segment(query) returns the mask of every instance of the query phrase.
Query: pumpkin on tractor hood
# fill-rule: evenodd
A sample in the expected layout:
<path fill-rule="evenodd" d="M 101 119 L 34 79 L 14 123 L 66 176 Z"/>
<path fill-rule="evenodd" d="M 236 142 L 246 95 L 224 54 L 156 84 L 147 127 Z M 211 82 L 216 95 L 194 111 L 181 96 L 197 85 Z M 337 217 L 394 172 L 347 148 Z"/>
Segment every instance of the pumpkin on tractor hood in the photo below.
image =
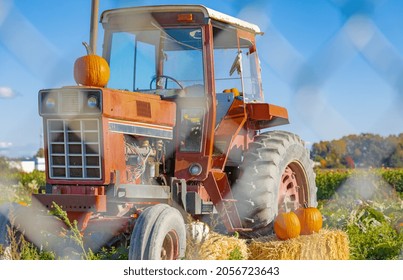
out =
<path fill-rule="evenodd" d="M 108 83 L 110 75 L 110 70 L 109 66 L 107 62 L 104 58 L 93 53 L 91 49 L 87 43 L 83 42 L 83 44 L 86 48 L 87 52 L 87 55 L 80 57 L 75 61 L 74 68 L 74 78 L 77 84 L 86 86 L 103 87 Z"/>

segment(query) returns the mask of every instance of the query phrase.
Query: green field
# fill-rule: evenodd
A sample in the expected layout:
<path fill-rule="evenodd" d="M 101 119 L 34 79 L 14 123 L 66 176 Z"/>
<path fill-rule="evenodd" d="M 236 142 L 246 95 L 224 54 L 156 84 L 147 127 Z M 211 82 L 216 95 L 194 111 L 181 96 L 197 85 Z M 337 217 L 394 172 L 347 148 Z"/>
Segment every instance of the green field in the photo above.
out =
<path fill-rule="evenodd" d="M 375 259 L 379 260 L 396 259 L 403 259 L 403 169 L 371 169 L 367 170 L 353 169 L 342 169 L 338 170 L 318 169 L 316 173 L 316 182 L 318 189 L 318 207 L 321 211 L 324 219 L 324 227 L 331 229 L 340 229 L 346 232 L 349 238 L 351 259 Z M 31 194 L 37 192 L 40 185 L 45 184 L 45 176 L 43 172 L 36 171 L 32 173 L 11 173 L 0 183 L 3 193 L 0 199 L 0 204 L 7 202 L 16 202 L 23 205 L 29 205 L 31 200 Z M 127 259 L 127 250 L 123 248 L 104 249 L 97 253 L 89 252 L 84 249 L 76 225 L 69 225 L 71 231 L 65 238 L 70 242 L 76 243 L 77 247 L 82 249 L 79 258 L 88 259 Z M 15 244 L 13 258 L 20 259 L 58 259 L 55 253 L 40 249 L 25 241 Z M 63 211 L 59 210 L 58 215 L 63 218 Z M 0 247 L 0 257 L 4 252 Z"/>
<path fill-rule="evenodd" d="M 350 259 L 403 259 L 403 202 L 402 198 L 403 188 L 403 169 L 381 169 L 359 170 L 344 169 L 342 170 L 316 170 L 317 180 L 319 208 L 323 214 L 325 227 L 336 228 L 347 232 L 350 242 Z"/>

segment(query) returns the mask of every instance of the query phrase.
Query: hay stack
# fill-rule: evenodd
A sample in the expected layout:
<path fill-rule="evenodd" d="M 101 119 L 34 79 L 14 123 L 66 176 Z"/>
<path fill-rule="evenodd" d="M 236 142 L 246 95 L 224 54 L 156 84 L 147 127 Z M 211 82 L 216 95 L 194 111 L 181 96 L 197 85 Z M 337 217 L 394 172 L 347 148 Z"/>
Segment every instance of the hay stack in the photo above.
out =
<path fill-rule="evenodd" d="M 343 231 L 322 229 L 319 233 L 315 233 L 310 235 L 302 235 L 296 238 L 283 241 L 278 240 L 275 236 L 266 237 L 254 240 L 253 239 L 249 245 L 249 249 L 250 253 L 249 258 L 251 260 L 345 260 L 349 259 L 349 247 L 347 234 Z"/>
<path fill-rule="evenodd" d="M 240 257 L 245 260 L 248 259 L 248 248 L 245 240 L 234 237 L 223 235 L 213 232 L 208 235 L 208 238 L 201 243 L 199 249 L 197 259 L 206 260 L 227 260 L 236 257 L 236 258 Z"/>

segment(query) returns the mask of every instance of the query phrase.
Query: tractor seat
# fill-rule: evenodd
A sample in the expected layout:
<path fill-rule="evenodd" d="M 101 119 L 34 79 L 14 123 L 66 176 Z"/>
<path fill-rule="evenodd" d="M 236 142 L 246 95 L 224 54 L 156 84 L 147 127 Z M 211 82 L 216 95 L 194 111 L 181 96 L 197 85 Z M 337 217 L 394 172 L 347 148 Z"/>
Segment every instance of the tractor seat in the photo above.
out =
<path fill-rule="evenodd" d="M 237 88 L 233 88 L 229 89 L 226 89 L 222 92 L 225 93 L 233 93 L 234 97 L 242 96 L 242 95 L 238 90 Z"/>

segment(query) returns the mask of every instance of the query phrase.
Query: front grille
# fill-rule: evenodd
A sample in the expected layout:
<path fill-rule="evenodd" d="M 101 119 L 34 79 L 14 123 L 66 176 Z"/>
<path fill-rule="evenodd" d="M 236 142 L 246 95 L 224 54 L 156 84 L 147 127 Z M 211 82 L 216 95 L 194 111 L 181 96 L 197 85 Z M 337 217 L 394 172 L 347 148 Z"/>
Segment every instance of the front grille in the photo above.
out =
<path fill-rule="evenodd" d="M 62 113 L 78 113 L 80 109 L 79 98 L 79 92 L 77 91 L 67 91 L 69 92 L 64 92 L 62 93 L 60 98 L 62 99 L 61 105 L 61 109 L 60 107 Z"/>
<path fill-rule="evenodd" d="M 89 180 L 101 179 L 101 155 L 99 119 L 64 120 L 56 119 L 49 119 L 47 122 L 49 167 L 49 176 L 53 179 L 91 179 Z"/>

